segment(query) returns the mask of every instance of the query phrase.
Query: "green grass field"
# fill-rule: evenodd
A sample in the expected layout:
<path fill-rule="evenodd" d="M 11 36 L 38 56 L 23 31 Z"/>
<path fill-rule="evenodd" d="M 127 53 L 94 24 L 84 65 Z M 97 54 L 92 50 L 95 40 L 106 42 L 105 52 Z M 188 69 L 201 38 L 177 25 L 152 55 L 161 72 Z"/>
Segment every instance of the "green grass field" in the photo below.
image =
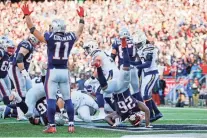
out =
<path fill-rule="evenodd" d="M 72 134 L 67 133 L 67 126 L 57 127 L 57 133 L 53 134 L 47 134 L 41 133 L 45 126 L 35 126 L 30 124 L 26 121 L 17 121 L 14 119 L 0 119 L 0 137 L 69 137 L 120 137 L 125 135 L 129 135 L 150 134 L 157 134 L 164 133 L 168 134 L 181 133 L 188 132 L 189 134 L 189 131 L 168 131 L 160 132 L 159 131 L 153 132 L 155 131 L 141 132 L 119 131 L 113 130 L 106 130 L 90 128 L 85 128 L 78 126 L 76 126 L 76 133 Z M 163 107 L 159 109 L 163 112 L 164 117 L 163 118 L 152 124 L 158 125 L 158 124 L 162 125 L 169 124 L 187 124 L 191 125 L 196 124 L 206 124 L 207 126 L 207 109 L 191 108 L 169 108 Z M 194 131 L 190 131 L 192 134 L 193 133 L 206 133 L 207 135 L 207 130 L 205 131 L 200 131 L 196 130 Z"/>

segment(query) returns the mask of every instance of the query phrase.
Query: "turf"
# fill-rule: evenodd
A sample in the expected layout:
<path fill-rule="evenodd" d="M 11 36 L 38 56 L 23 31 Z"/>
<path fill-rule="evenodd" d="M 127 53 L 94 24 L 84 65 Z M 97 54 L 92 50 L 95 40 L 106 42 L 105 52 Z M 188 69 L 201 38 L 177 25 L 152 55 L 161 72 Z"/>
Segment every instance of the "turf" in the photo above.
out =
<path fill-rule="evenodd" d="M 179 132 L 170 131 L 162 132 L 145 132 L 141 133 L 125 131 L 118 131 L 104 130 L 89 128 L 76 127 L 76 133 L 72 134 L 67 133 L 67 126 L 57 127 L 57 131 L 59 131 L 55 134 L 47 134 L 41 133 L 45 126 L 36 126 L 32 125 L 25 121 L 23 122 L 17 121 L 14 119 L 6 119 L 4 120 L 0 119 L 0 137 L 120 137 L 126 135 L 150 134 L 167 133 L 181 133 Z M 163 118 L 153 124 L 157 125 L 162 124 L 188 124 L 192 125 L 193 124 L 207 124 L 207 109 L 189 108 L 162 108 L 164 107 L 160 108 L 164 116 Z M 198 133 L 195 129 L 194 133 Z M 201 133 L 205 133 L 207 132 L 203 132 Z"/>

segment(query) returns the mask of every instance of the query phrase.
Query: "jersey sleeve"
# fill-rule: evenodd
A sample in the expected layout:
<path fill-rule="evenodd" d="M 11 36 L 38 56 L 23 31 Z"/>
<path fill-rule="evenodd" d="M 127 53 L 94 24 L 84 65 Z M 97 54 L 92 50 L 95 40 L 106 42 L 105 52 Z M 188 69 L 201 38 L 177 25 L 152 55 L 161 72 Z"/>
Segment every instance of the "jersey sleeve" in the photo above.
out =
<path fill-rule="evenodd" d="M 46 41 L 48 41 L 50 37 L 50 36 L 53 34 L 49 32 L 45 32 L 44 37 Z"/>
<path fill-rule="evenodd" d="M 29 42 L 25 41 L 22 41 L 24 42 L 20 43 L 20 47 L 22 47 L 30 51 L 30 49 L 31 51 L 33 47 L 32 46 Z"/>
<path fill-rule="evenodd" d="M 118 50 L 119 44 L 119 42 L 116 38 L 112 44 L 112 49 Z"/>
<path fill-rule="evenodd" d="M 5 54 L 3 49 L 0 49 L 0 57 L 2 58 L 4 55 Z"/>

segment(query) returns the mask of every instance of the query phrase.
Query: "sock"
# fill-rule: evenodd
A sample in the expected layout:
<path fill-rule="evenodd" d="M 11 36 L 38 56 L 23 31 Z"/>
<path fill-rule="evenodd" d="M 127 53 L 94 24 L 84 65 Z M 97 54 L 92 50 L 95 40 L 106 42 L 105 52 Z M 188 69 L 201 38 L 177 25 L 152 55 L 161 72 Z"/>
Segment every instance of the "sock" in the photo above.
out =
<path fill-rule="evenodd" d="M 26 114 L 28 110 L 28 108 L 25 102 L 22 100 L 21 102 L 16 104 L 16 106 L 20 108 L 24 114 Z"/>
<path fill-rule="evenodd" d="M 17 109 L 11 109 L 11 113 L 14 114 L 18 115 L 17 114 Z"/>
<path fill-rule="evenodd" d="M 17 118 L 17 114 L 10 114 L 10 117 Z"/>
<path fill-rule="evenodd" d="M 148 108 L 149 108 L 150 112 L 150 118 L 154 117 L 153 109 L 152 108 L 152 104 L 151 100 L 147 101 L 145 103 Z"/>
<path fill-rule="evenodd" d="M 103 94 L 97 93 L 96 92 L 96 97 L 98 106 L 99 108 L 103 108 L 104 106 L 104 101 Z"/>
<path fill-rule="evenodd" d="M 6 106 L 7 105 L 11 102 L 10 101 L 8 96 L 4 96 L 3 98 L 3 102 Z"/>
<path fill-rule="evenodd" d="M 56 105 L 56 100 L 54 99 L 48 99 L 47 102 L 47 115 L 48 121 L 50 125 L 55 124 L 55 120 L 54 117 L 55 119 Z"/>
<path fill-rule="evenodd" d="M 130 60 L 127 48 L 122 48 L 123 52 L 123 67 L 130 67 Z"/>
<path fill-rule="evenodd" d="M 74 109 L 71 99 L 67 99 L 69 100 L 65 100 L 65 105 L 68 116 L 69 120 L 69 122 L 73 122 L 74 120 Z"/>
<path fill-rule="evenodd" d="M 10 104 L 8 105 L 7 106 L 13 109 L 16 109 L 16 104 Z"/>
<path fill-rule="evenodd" d="M 152 104 L 152 107 L 155 113 L 155 114 L 159 114 L 160 112 L 158 108 L 157 107 L 157 106 L 153 100 L 151 100 Z"/>
<path fill-rule="evenodd" d="M 115 103 L 111 101 L 111 98 L 107 97 L 106 97 L 103 99 L 107 102 L 105 103 L 108 103 L 111 108 L 115 111 Z"/>
<path fill-rule="evenodd" d="M 99 108 L 99 114 L 105 114 L 104 108 L 102 107 L 103 108 Z"/>
<path fill-rule="evenodd" d="M 104 75 L 101 67 L 99 67 L 97 68 L 98 80 L 102 88 L 107 86 L 107 81 Z"/>

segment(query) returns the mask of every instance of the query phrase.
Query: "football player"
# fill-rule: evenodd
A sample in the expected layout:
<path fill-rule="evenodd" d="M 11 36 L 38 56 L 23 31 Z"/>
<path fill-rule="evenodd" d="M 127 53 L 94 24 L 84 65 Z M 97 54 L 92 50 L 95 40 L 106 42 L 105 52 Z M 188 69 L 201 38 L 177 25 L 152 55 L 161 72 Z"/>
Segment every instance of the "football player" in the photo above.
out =
<path fill-rule="evenodd" d="M 91 122 L 92 120 L 91 115 L 95 115 L 93 114 L 99 109 L 98 106 L 98 105 L 92 97 L 87 94 L 83 93 L 79 90 L 75 91 L 74 90 L 71 94 L 72 101 L 74 105 L 75 112 L 77 112 L 80 119 L 81 119 L 85 122 Z"/>
<path fill-rule="evenodd" d="M 136 67 L 131 66 L 132 69 L 130 70 L 131 76 L 131 82 L 130 82 L 132 90 L 131 91 L 133 97 L 140 101 L 143 101 L 140 90 L 139 91 L 139 86 L 138 71 Z M 123 52 L 121 47 L 121 43 L 120 39 L 116 38 L 115 38 L 113 43 L 112 44 L 112 51 L 111 56 L 114 61 L 115 61 L 116 56 L 118 56 L 118 66 L 119 68 L 123 66 Z M 129 52 L 130 61 L 135 61 L 136 59 L 136 49 L 133 43 L 133 41 L 128 30 L 125 28 L 121 28 L 120 32 L 120 35 L 124 34 L 128 37 L 126 37 L 127 43 L 128 52 Z"/>
<path fill-rule="evenodd" d="M 8 76 L 9 60 L 9 55 L 8 51 L 9 47 L 13 44 L 11 44 L 12 42 L 6 38 L 0 38 L 1 39 L 0 46 L 0 95 L 2 98 L 5 105 L 8 105 L 9 104 L 11 99 L 9 97 L 11 93 L 11 84 Z"/>
<path fill-rule="evenodd" d="M 28 110 L 26 114 L 24 115 L 28 118 L 32 117 L 32 116 L 34 112 L 35 106 L 38 100 L 44 97 L 46 97 L 46 96 L 43 83 L 42 82 L 41 77 L 36 77 L 32 79 L 32 88 L 26 93 L 26 97 L 25 102 L 27 104 L 28 108 Z M 41 109 L 43 110 L 43 108 Z M 45 111 L 41 111 L 43 112 Z"/>
<path fill-rule="evenodd" d="M 138 50 L 138 55 L 141 60 L 142 61 L 136 62 L 131 62 L 131 64 L 135 65 L 138 69 L 142 70 L 141 83 L 141 92 L 143 96 L 145 103 L 149 109 L 150 111 L 150 121 L 152 122 L 162 117 L 163 116 L 158 109 L 151 96 L 152 90 L 158 78 L 158 69 L 157 65 L 158 55 L 158 49 L 147 41 L 147 39 L 144 33 L 145 32 L 143 32 L 139 30 L 133 38 L 134 43 L 136 47 Z"/>
<path fill-rule="evenodd" d="M 120 70 L 119 72 L 115 72 L 120 76 L 114 81 L 112 80 L 107 81 L 106 77 L 104 75 L 104 69 L 101 67 L 105 64 L 103 64 L 104 61 L 99 58 L 100 59 L 96 60 L 95 61 L 92 65 L 96 67 L 98 80 L 102 89 L 104 93 L 109 93 L 112 91 L 113 95 L 113 99 L 116 105 L 117 114 L 120 116 L 121 116 L 122 121 L 126 119 L 126 118 L 130 118 L 131 115 L 133 115 L 141 110 L 145 112 L 146 127 L 151 127 L 149 122 L 150 116 L 149 109 L 141 102 L 136 100 L 131 96 L 129 88 L 130 80 L 130 59 L 128 53 L 127 47 L 126 34 L 124 34 L 124 33 L 120 35 L 122 48 L 123 52 L 123 66 Z"/>
<path fill-rule="evenodd" d="M 24 114 L 27 113 L 28 108 L 24 101 L 25 99 L 26 92 L 32 87 L 31 79 L 28 72 L 26 71 L 28 70 L 34 49 L 39 43 L 39 42 L 34 36 L 30 35 L 26 40 L 21 41 L 18 45 L 14 55 L 12 64 L 9 69 L 9 76 L 11 79 L 15 87 L 16 93 L 13 93 L 14 96 L 17 103 L 17 107 L 18 107 L 22 110 Z M 18 113 L 19 115 L 19 112 Z"/>
<path fill-rule="evenodd" d="M 36 29 L 31 20 L 30 15 L 33 12 L 29 10 L 29 6 L 25 4 L 24 6 L 23 4 L 22 10 L 26 19 L 26 22 L 28 27 L 30 31 L 39 41 L 47 44 L 48 52 L 48 66 L 46 78 L 45 83 L 45 88 L 47 100 L 48 109 L 47 110 L 47 115 L 49 123 L 48 127 L 43 131 L 46 133 L 55 133 L 56 131 L 55 120 L 54 120 L 56 105 L 56 94 L 59 87 L 61 93 L 62 93 L 66 108 L 69 119 L 68 128 L 68 132 L 72 132 L 72 134 L 75 130 L 74 125 L 74 110 L 72 102 L 70 98 L 69 72 L 68 68 L 69 63 L 68 62 L 70 52 L 74 44 L 78 39 L 82 33 L 83 32 L 84 24 L 84 9 L 81 7 L 78 8 L 81 10 L 77 10 L 77 12 L 80 18 L 79 27 L 77 32 L 76 33 L 70 32 L 66 32 L 66 26 L 63 20 L 57 19 L 53 20 L 50 26 L 49 27 L 49 32 L 44 33 L 44 36 Z"/>
<path fill-rule="evenodd" d="M 114 111 L 115 109 L 115 107 L 111 100 L 110 100 L 112 96 L 112 94 L 104 94 L 104 96 L 101 92 L 101 88 L 99 83 L 97 79 L 92 76 L 92 77 L 87 80 L 86 81 L 84 84 L 85 87 L 88 92 L 94 92 L 96 97 L 96 100 L 98 104 L 99 108 L 99 114 L 96 119 L 104 119 L 106 115 L 104 109 L 105 111 L 105 104 L 104 99 L 106 102 L 106 104 L 107 102 Z"/>

